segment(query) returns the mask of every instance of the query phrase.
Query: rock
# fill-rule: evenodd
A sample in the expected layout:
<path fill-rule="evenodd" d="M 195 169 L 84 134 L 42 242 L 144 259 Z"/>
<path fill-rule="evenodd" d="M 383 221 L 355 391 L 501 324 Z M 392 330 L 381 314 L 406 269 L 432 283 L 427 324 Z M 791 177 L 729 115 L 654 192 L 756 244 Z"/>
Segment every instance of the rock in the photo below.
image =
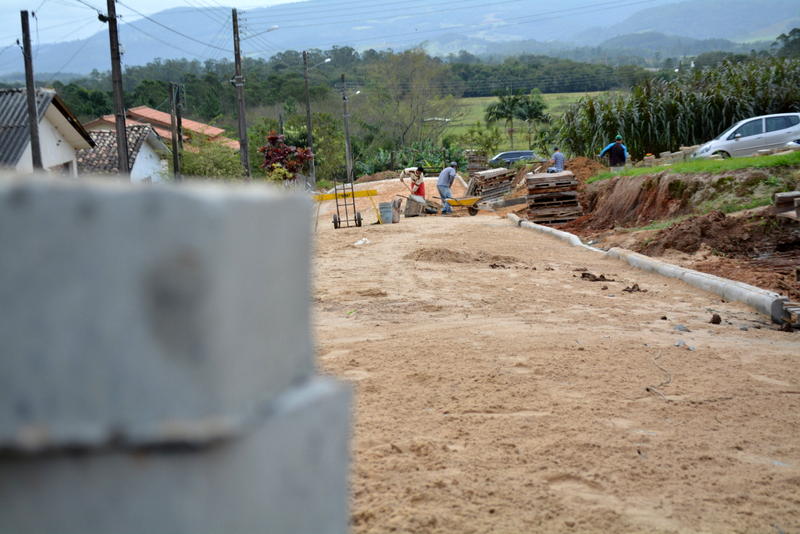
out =
<path fill-rule="evenodd" d="M 679 340 L 675 342 L 674 346 L 679 347 L 683 347 L 686 345 L 685 341 L 681 340 Z"/>
<path fill-rule="evenodd" d="M 607 287 L 609 286 L 605 285 L 601 287 L 601 290 L 606 290 L 609 288 Z"/>
<path fill-rule="evenodd" d="M 661 315 L 660 320 L 666 320 L 664 321 L 668 320 L 667 316 L 662 316 Z"/>
<path fill-rule="evenodd" d="M 747 331 L 749 330 L 747 326 L 741 326 L 739 329 L 742 331 Z"/>
<path fill-rule="evenodd" d="M 592 282 L 599 282 L 597 281 L 606 282 L 612 282 L 615 280 L 606 278 L 603 274 L 597 276 L 592 273 L 588 272 L 582 272 L 581 279 L 583 279 Z"/>
<path fill-rule="evenodd" d="M 674 327 L 675 332 L 676 331 L 685 332 L 690 332 L 690 329 L 684 325 L 680 324 L 679 324 Z"/>
<path fill-rule="evenodd" d="M 788 322 L 785 322 L 781 325 L 780 330 L 784 332 L 793 332 L 794 330 L 792 324 Z"/>
<path fill-rule="evenodd" d="M 636 292 L 647 292 L 647 290 L 640 289 L 638 283 L 634 283 L 632 286 L 624 288 L 622 291 L 631 293 Z"/>
<path fill-rule="evenodd" d="M 719 314 L 715 313 L 714 313 L 710 321 L 710 324 L 721 324 L 721 317 Z"/>

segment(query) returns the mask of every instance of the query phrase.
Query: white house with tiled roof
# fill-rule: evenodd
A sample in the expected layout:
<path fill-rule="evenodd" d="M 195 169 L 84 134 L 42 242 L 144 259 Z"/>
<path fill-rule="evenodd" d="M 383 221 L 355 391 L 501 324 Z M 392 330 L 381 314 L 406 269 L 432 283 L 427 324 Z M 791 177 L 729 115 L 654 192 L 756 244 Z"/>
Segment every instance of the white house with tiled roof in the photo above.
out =
<path fill-rule="evenodd" d="M 166 146 L 150 125 L 145 124 L 127 125 L 128 158 L 130 167 L 130 182 L 159 183 L 167 172 L 167 164 L 164 158 L 169 151 Z M 78 151 L 78 168 L 81 175 L 97 174 L 104 175 L 118 174 L 118 158 L 116 132 L 112 130 L 98 130 L 88 132 L 95 143 L 95 148 Z"/>
<path fill-rule="evenodd" d="M 71 177 L 78 177 L 78 169 L 76 152 L 81 149 L 90 149 L 95 143 L 80 123 L 54 91 L 50 89 L 38 89 L 36 93 L 36 104 L 39 121 L 38 126 L 43 168 L 50 173 Z M 29 173 L 33 171 L 26 93 L 25 89 L 0 89 L 0 167 L 10 168 L 20 173 Z"/>

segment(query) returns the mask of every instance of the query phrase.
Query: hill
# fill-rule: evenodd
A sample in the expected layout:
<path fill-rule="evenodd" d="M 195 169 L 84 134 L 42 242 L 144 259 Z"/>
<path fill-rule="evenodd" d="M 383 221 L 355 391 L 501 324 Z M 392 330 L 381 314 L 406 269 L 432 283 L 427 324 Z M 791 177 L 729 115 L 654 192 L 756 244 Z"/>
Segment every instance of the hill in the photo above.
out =
<path fill-rule="evenodd" d="M 603 28 L 597 28 L 578 34 L 576 40 L 597 43 L 608 37 L 639 32 L 657 32 L 699 39 L 727 39 L 740 42 L 759 40 L 772 40 L 778 35 L 800 25 L 800 11 L 797 0 L 761 0 L 757 2 L 750 0 L 689 0 L 649 8 L 638 11 L 620 23 Z"/>

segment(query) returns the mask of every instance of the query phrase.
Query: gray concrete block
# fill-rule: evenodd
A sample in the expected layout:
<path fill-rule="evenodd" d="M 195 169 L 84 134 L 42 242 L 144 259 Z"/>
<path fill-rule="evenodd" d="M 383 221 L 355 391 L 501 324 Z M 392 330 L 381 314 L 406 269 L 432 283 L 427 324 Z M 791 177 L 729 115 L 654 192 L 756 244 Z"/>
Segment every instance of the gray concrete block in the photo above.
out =
<path fill-rule="evenodd" d="M 313 372 L 313 346 L 309 327 L 310 201 L 302 195 L 288 195 L 263 188 L 226 188 L 210 186 L 140 188 L 128 185 L 32 181 L 0 181 L 0 406 L 0 447 L 39 448 L 69 444 L 96 444 L 110 440 L 143 443 L 184 439 L 211 439 L 233 433 L 252 409 Z"/>
<path fill-rule="evenodd" d="M 348 491 L 349 389 L 328 379 L 314 379 L 279 396 L 263 419 L 253 423 L 248 435 L 195 450 L 177 451 L 153 449 L 136 452 L 109 451 L 82 455 L 35 456 L 27 458 L 0 457 L 0 532 L 19 534 L 90 534 L 214 534 L 293 533 L 336 534 L 348 532 Z"/>

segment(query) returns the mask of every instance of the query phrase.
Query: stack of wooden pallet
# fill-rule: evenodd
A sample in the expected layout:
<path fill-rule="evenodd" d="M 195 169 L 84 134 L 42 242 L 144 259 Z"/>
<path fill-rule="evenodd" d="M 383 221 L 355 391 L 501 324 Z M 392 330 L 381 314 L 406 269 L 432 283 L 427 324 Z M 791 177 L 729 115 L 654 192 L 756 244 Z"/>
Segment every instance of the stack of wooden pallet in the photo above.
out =
<path fill-rule="evenodd" d="M 471 178 L 478 172 L 488 169 L 488 159 L 485 154 L 474 151 L 465 151 L 467 156 L 468 162 L 467 169 L 469 178 Z"/>
<path fill-rule="evenodd" d="M 528 192 L 527 200 L 528 204 L 527 217 L 529 221 L 541 224 L 552 224 L 569 222 L 581 216 L 582 210 L 578 200 L 578 182 L 571 171 L 565 171 L 558 173 L 542 173 L 538 174 L 530 173 L 526 176 Z"/>
<path fill-rule="evenodd" d="M 515 171 L 503 168 L 496 168 L 483 171 L 477 172 L 471 178 L 467 193 L 467 196 L 480 196 L 484 200 L 498 199 L 510 192 L 513 180 L 515 176 Z"/>

